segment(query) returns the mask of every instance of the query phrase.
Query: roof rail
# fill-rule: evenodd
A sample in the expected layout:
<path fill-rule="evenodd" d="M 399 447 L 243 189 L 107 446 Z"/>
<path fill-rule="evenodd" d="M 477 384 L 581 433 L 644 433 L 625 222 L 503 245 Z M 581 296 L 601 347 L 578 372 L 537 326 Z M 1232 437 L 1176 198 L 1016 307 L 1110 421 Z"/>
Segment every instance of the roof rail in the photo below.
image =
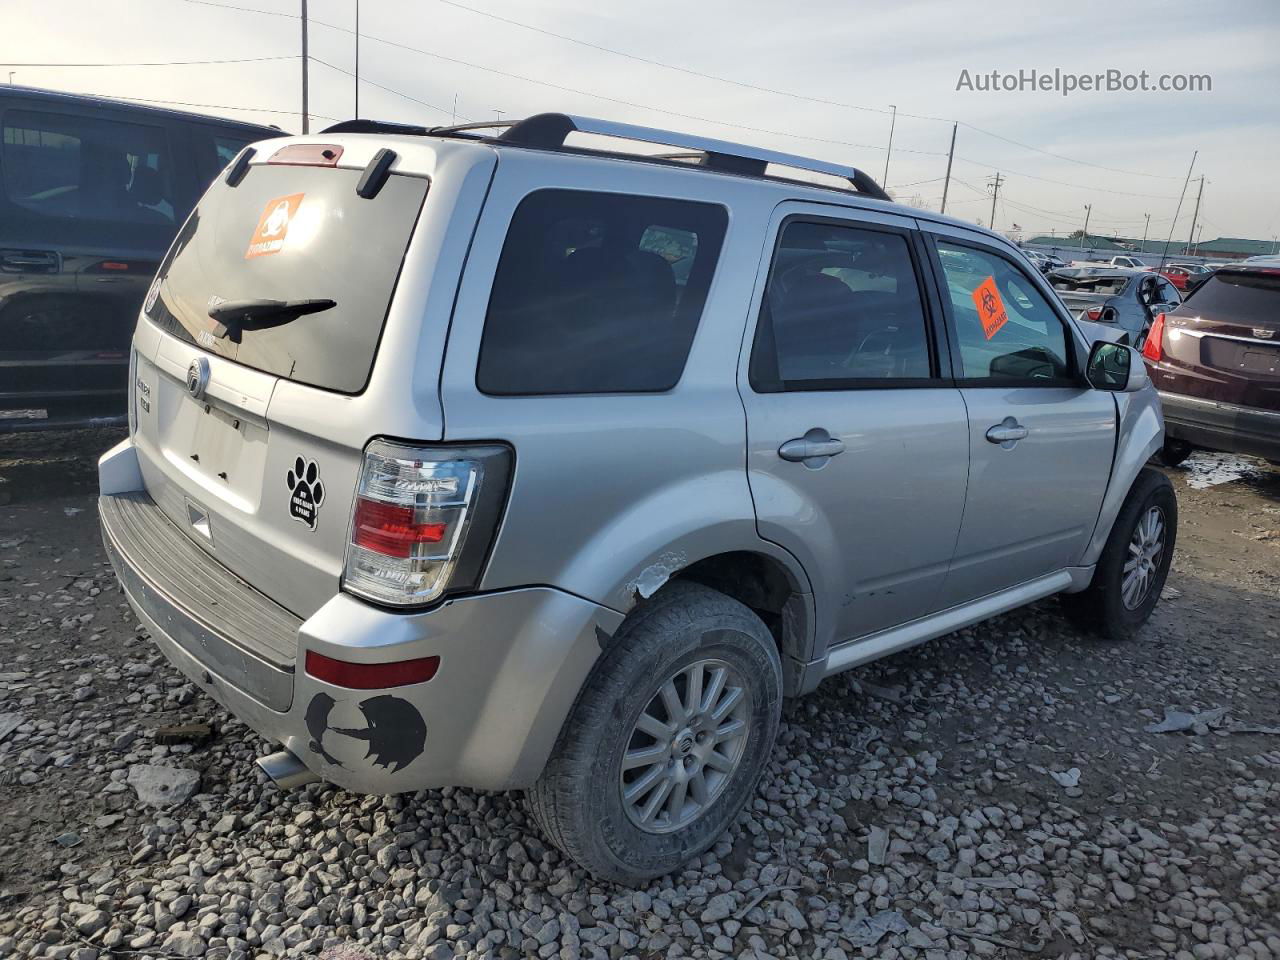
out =
<path fill-rule="evenodd" d="M 508 144 L 554 150 L 563 147 L 568 136 L 574 132 L 658 144 L 696 151 L 704 155 L 702 166 L 724 172 L 753 176 L 765 176 L 767 166 L 771 164 L 824 174 L 849 181 L 857 192 L 882 200 L 892 199 L 871 177 L 856 168 L 805 157 L 694 135 L 642 126 L 558 113 L 542 113 L 510 124 L 497 140 Z M 466 127 L 491 127 L 499 124 L 470 124 Z"/>

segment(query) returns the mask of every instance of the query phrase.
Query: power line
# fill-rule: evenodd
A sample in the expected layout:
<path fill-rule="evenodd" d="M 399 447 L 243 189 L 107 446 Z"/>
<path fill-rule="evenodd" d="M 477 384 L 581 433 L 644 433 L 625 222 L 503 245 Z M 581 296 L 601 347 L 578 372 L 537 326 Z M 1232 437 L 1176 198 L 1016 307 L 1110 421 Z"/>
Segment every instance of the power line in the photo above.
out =
<path fill-rule="evenodd" d="M 450 110 L 371 80 L 366 75 L 361 82 L 378 88 L 397 96 L 402 97 L 446 115 L 452 115 Z M 357 75 L 352 72 L 311 54 L 310 60 L 353 78 Z M 461 118 L 469 121 L 468 117 Z"/>
<path fill-rule="evenodd" d="M 274 109 L 262 107 L 254 107 L 198 103 L 175 100 L 144 98 L 120 95 L 94 93 L 92 94 L 77 94 L 85 96 L 95 96 L 113 99 L 144 103 L 176 105 L 206 109 L 212 109 L 298 116 L 300 111 Z M 323 119 L 337 121 L 337 118 L 319 114 L 312 114 Z"/>
<path fill-rule="evenodd" d="M 1068 187 L 1102 193 L 1151 199 L 1178 199 L 1172 196 L 1156 195 L 1126 191 L 1110 190 L 1090 185 L 1078 184 L 1030 174 L 1023 172 L 1008 170 L 1012 175 Z M 997 164 L 956 155 L 955 159 L 962 162 L 992 170 Z M 1005 169 L 1001 163 L 1001 169 Z"/>
<path fill-rule="evenodd" d="M 143 62 L 100 62 L 96 63 L 84 62 L 77 63 L 63 62 L 20 62 L 0 63 L 0 66 L 19 68 L 85 68 L 108 67 L 138 67 L 237 64 L 273 61 L 294 60 L 298 59 L 298 55 L 280 55 L 248 58 Z"/>
<path fill-rule="evenodd" d="M 253 8 L 218 2 L 212 2 L 212 0 L 184 0 L 184 2 L 211 7 L 280 17 L 294 19 L 299 19 L 299 15 L 291 13 Z"/>
<path fill-rule="evenodd" d="M 885 146 L 810 136 L 793 132 L 737 123 L 612 97 L 599 93 L 517 74 L 362 32 L 362 38 L 396 48 L 402 49 L 439 60 L 516 80 L 636 109 L 658 113 L 707 124 L 712 124 L 761 134 L 861 149 L 884 151 Z M 946 156 L 943 152 L 901 149 L 897 152 L 928 156 Z M 311 23 L 352 34 L 349 29 L 313 19 Z"/>
<path fill-rule="evenodd" d="M 438 0 L 443 4 L 530 31 L 627 59 L 697 77 L 769 94 L 828 106 L 887 115 L 891 114 L 889 110 L 818 97 L 733 79 L 626 52 L 560 33 L 473 7 L 455 0 Z M 947 118 L 903 112 L 900 116 L 929 121 L 950 123 L 956 122 L 977 133 L 994 138 L 1018 147 L 1069 162 L 1127 175 L 1176 180 L 1176 176 L 1161 175 L 1122 169 L 1079 159 L 1033 146 L 964 121 L 953 121 Z"/>

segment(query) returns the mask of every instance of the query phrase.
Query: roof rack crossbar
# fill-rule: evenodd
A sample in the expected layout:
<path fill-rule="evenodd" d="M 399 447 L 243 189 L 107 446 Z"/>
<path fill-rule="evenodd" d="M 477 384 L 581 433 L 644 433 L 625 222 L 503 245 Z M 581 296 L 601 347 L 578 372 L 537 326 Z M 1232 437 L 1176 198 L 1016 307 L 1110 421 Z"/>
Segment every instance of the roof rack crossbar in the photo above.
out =
<path fill-rule="evenodd" d="M 574 132 L 663 145 L 696 151 L 706 155 L 702 165 L 712 169 L 756 176 L 764 175 L 766 167 L 771 164 L 827 175 L 848 181 L 857 192 L 877 199 L 890 200 L 889 195 L 867 174 L 856 168 L 805 157 L 685 133 L 559 113 L 542 113 L 509 125 L 498 140 L 515 145 L 552 149 L 562 148 L 568 136 Z"/>

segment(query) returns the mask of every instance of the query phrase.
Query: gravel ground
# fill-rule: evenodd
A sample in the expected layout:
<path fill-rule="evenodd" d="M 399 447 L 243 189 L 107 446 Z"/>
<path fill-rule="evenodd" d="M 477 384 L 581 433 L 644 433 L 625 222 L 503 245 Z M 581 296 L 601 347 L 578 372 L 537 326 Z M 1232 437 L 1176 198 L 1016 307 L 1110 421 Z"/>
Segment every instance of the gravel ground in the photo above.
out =
<path fill-rule="evenodd" d="M 1071 632 L 1051 601 L 939 640 L 825 683 L 815 695 L 787 706 L 778 748 L 753 805 L 713 851 L 684 872 L 637 891 L 595 883 L 549 846 L 533 827 L 518 796 L 449 789 L 402 797 L 361 797 L 322 784 L 282 794 L 250 762 L 267 747 L 166 666 L 122 602 L 98 540 L 91 454 L 109 445 L 109 435 L 7 442 L 0 478 L 0 665 L 0 955 L 63 957 L 322 955 L 335 960 L 406 957 L 894 957 L 945 960 L 968 957 L 1280 958 L 1280 475 L 1257 463 L 1202 455 L 1174 475 L 1183 514 L 1179 550 L 1164 600 L 1139 643 L 1106 646 Z M 168 796 L 187 799 L 166 810 L 142 804 L 136 767 L 186 772 Z M 158 744 L 162 725 L 211 723 L 215 736 L 203 743 Z"/>

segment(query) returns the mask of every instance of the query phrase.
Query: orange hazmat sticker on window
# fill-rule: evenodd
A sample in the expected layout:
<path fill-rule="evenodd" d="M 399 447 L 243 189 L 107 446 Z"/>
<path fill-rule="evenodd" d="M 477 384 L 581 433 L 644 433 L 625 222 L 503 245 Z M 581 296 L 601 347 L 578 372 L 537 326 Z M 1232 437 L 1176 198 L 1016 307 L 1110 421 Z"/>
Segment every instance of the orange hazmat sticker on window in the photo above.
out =
<path fill-rule="evenodd" d="M 986 339 L 991 340 L 1008 321 L 1007 312 L 1000 296 L 993 276 L 988 276 L 972 293 Z"/>
<path fill-rule="evenodd" d="M 265 206 L 245 254 L 246 259 L 280 252 L 284 247 L 290 223 L 299 208 L 304 197 L 303 192 L 271 199 Z"/>

